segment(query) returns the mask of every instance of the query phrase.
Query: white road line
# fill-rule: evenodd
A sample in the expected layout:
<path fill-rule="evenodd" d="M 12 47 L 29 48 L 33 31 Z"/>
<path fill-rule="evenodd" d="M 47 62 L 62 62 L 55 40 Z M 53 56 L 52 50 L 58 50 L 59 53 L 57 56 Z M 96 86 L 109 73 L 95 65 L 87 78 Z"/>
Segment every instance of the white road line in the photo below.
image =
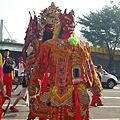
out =
<path fill-rule="evenodd" d="M 104 97 L 104 96 L 101 98 L 107 98 L 110 99 L 108 98 L 113 99 L 120 99 L 120 97 Z"/>
<path fill-rule="evenodd" d="M 22 107 L 20 106 L 24 107 L 22 106 L 28 106 L 24 104 L 18 104 L 15 106 Z M 7 106 L 7 104 L 2 105 L 5 106 Z M 12 104 L 8 105 L 10 106 L 14 105 Z"/>
<path fill-rule="evenodd" d="M 104 90 L 104 92 L 120 92 L 120 91 L 114 91 L 108 90 Z"/>
<path fill-rule="evenodd" d="M 115 87 L 112 89 L 120 89 L 119 87 Z"/>
<path fill-rule="evenodd" d="M 103 107 L 106 108 L 104 107 L 109 108 L 120 108 L 120 106 L 96 106 L 99 107 Z"/>

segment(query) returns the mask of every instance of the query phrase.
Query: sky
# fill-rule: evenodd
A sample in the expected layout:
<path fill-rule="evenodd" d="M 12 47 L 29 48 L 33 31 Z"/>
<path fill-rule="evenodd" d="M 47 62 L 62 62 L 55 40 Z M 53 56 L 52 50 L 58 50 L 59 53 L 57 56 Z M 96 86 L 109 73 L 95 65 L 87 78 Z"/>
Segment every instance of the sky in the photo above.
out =
<path fill-rule="evenodd" d="M 51 2 L 54 2 L 56 6 L 58 6 L 63 12 L 66 7 L 68 12 L 72 10 L 70 9 L 73 9 L 75 13 L 75 19 L 77 22 L 77 16 L 82 17 L 82 15 L 85 15 L 90 13 L 90 11 L 94 12 L 98 10 L 102 10 L 102 9 L 105 5 L 109 5 L 110 4 L 110 0 L 0 0 L 0 19 L 2 19 L 5 27 L 3 29 L 3 35 L 5 39 L 8 38 L 13 37 L 11 38 L 17 40 L 17 42 L 22 43 L 24 43 L 25 32 L 28 26 L 30 16 L 29 15 L 29 10 L 32 14 L 33 16 L 33 12 L 34 10 L 37 16 L 38 16 L 40 12 L 51 5 Z M 80 36 L 80 32 L 79 31 L 81 26 L 80 25 L 76 25 L 75 32 L 78 38 Z M 116 4 L 118 0 L 114 0 L 114 1 Z M 8 35 L 10 34 L 10 36 Z M 9 34 L 8 33 L 9 31 Z"/>

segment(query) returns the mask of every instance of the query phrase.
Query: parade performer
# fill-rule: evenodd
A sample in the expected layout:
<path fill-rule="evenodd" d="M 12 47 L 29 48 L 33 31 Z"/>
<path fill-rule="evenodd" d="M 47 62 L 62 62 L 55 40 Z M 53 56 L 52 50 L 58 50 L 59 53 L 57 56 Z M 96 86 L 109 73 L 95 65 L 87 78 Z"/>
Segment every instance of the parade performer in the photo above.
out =
<path fill-rule="evenodd" d="M 2 102 L 4 97 L 4 93 L 3 80 L 3 65 L 2 56 L 0 52 L 0 120 L 1 120 L 2 114 Z"/>
<path fill-rule="evenodd" d="M 32 71 L 31 78 L 31 82 L 35 83 L 33 88 L 31 85 L 31 91 L 36 92 L 36 95 L 32 96 L 31 96 L 30 100 L 31 106 L 31 111 L 30 111 L 33 115 L 38 117 L 42 120 L 42 119 L 57 120 L 88 120 L 90 119 L 89 112 L 89 102 L 90 102 L 88 93 L 87 92 L 87 87 L 93 87 L 95 92 L 101 91 L 101 84 L 99 84 L 99 81 L 90 56 L 90 47 L 87 43 L 77 39 L 74 33 L 73 32 L 75 27 L 74 16 L 74 11 L 72 10 L 68 14 L 66 10 L 65 10 L 63 14 L 60 11 L 58 16 L 60 20 L 56 25 L 53 32 L 53 39 L 45 41 L 42 45 L 36 64 L 34 64 L 34 68 Z M 39 85 L 35 85 L 36 81 L 40 80 L 38 79 L 42 80 L 41 83 L 42 81 L 41 87 L 36 87 Z M 37 94 L 39 90 L 41 91 L 40 94 Z M 49 76 L 48 76 L 44 74 L 49 73 Z"/>
<path fill-rule="evenodd" d="M 57 15 L 60 10 L 53 4 L 55 3 L 51 3 L 51 6 L 50 6 L 42 11 L 38 17 L 38 19 L 34 14 L 34 18 L 33 20 L 31 16 L 27 31 L 26 32 L 25 42 L 24 45 L 22 53 L 23 51 L 23 53 L 27 52 L 26 63 L 26 71 L 25 69 L 26 76 L 28 87 L 28 88 L 30 99 L 35 96 L 39 94 L 40 92 L 40 81 L 32 81 L 31 78 L 31 72 L 33 68 L 34 63 L 37 61 L 37 58 L 39 54 L 42 43 L 43 43 L 47 40 L 52 38 L 53 37 L 54 25 L 59 22 L 59 19 Z M 36 117 L 36 115 L 32 114 L 31 113 L 31 109 L 36 110 L 30 101 L 30 112 L 28 116 L 28 119 L 32 119 Z M 37 88 L 38 91 L 34 90 L 34 88 Z M 35 110 L 34 113 L 36 112 Z M 35 14 L 35 12 L 33 13 Z"/>
<path fill-rule="evenodd" d="M 13 60 L 10 56 L 9 57 L 10 53 L 9 49 L 5 49 L 4 51 L 3 64 L 3 74 L 4 72 L 3 79 L 4 85 L 6 85 L 6 95 L 10 97 L 11 97 L 12 85 L 12 72 L 14 69 L 14 64 Z"/>
<path fill-rule="evenodd" d="M 96 93 L 95 94 L 94 90 L 92 90 L 92 95 L 93 93 L 92 97 L 91 106 L 97 107 L 98 106 L 103 106 L 102 99 L 102 93 L 103 92 L 99 91 Z M 101 84 L 102 73 L 101 74 L 102 70 L 102 65 L 98 64 L 96 69 L 96 73 L 97 73 L 100 84 Z M 101 85 L 101 86 L 102 86 L 103 85 Z"/>
<path fill-rule="evenodd" d="M 22 82 L 24 77 L 24 73 L 26 66 L 25 62 L 23 62 L 24 57 L 23 59 L 23 57 L 19 57 L 18 60 L 19 61 L 18 68 L 18 82 L 16 86 L 12 91 L 14 92 Z"/>

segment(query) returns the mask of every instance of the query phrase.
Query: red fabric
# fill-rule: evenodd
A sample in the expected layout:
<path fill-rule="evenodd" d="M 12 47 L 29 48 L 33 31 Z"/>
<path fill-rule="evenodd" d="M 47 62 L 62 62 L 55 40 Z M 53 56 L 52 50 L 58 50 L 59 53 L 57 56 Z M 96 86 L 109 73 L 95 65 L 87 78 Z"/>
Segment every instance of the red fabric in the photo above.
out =
<path fill-rule="evenodd" d="M 48 120 L 44 118 L 43 118 L 39 118 L 39 120 Z"/>
<path fill-rule="evenodd" d="M 34 119 L 36 118 L 32 116 L 30 112 L 28 115 L 28 118 L 33 119 Z"/>
<path fill-rule="evenodd" d="M 48 75 L 47 71 L 44 75 L 43 82 L 42 93 L 44 93 L 46 89 L 48 81 Z"/>
<path fill-rule="evenodd" d="M 2 114 L 2 97 L 0 97 L 0 120 L 1 120 Z"/>
<path fill-rule="evenodd" d="M 68 39 L 70 37 L 69 34 L 62 34 L 62 39 Z"/>
<path fill-rule="evenodd" d="M 98 104 L 96 105 L 101 105 L 102 103 L 102 101 L 100 95 L 97 95 L 93 93 L 91 104 L 93 105 Z"/>
<path fill-rule="evenodd" d="M 78 85 L 74 85 L 74 96 L 75 110 L 75 114 L 76 112 L 75 116 L 75 120 L 82 120 L 80 113 L 80 101 L 78 99 Z"/>
<path fill-rule="evenodd" d="M 96 94 L 94 94 L 93 93 L 92 98 L 91 104 L 94 105 L 98 102 L 97 101 Z"/>
<path fill-rule="evenodd" d="M 4 74 L 3 77 L 3 82 L 5 86 L 6 84 L 6 94 L 7 96 L 11 96 L 12 86 L 12 73 L 8 73 L 10 74 Z"/>
<path fill-rule="evenodd" d="M 24 68 L 26 68 L 26 64 L 23 62 L 22 61 Z"/>

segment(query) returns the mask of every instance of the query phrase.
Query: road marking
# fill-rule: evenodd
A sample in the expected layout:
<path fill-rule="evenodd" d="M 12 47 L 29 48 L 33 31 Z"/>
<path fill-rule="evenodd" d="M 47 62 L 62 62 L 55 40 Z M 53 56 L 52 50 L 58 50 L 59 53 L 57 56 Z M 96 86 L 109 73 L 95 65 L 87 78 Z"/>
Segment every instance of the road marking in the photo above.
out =
<path fill-rule="evenodd" d="M 120 89 L 119 87 L 115 87 L 112 89 Z"/>
<path fill-rule="evenodd" d="M 21 107 L 25 106 L 26 107 L 28 105 L 22 104 L 18 104 L 15 106 Z M 7 104 L 2 105 L 5 106 L 7 106 Z M 14 105 L 12 104 L 8 105 L 10 106 Z"/>
<path fill-rule="evenodd" d="M 120 91 L 114 91 L 108 90 L 104 90 L 104 92 L 120 92 Z"/>
<path fill-rule="evenodd" d="M 113 99 L 120 99 L 120 97 L 104 97 L 104 96 L 101 98 L 107 98 L 110 99 L 108 98 Z"/>
<path fill-rule="evenodd" d="M 102 107 L 111 108 L 115 107 L 113 108 L 120 108 L 120 106 L 98 106 L 96 107 Z"/>

